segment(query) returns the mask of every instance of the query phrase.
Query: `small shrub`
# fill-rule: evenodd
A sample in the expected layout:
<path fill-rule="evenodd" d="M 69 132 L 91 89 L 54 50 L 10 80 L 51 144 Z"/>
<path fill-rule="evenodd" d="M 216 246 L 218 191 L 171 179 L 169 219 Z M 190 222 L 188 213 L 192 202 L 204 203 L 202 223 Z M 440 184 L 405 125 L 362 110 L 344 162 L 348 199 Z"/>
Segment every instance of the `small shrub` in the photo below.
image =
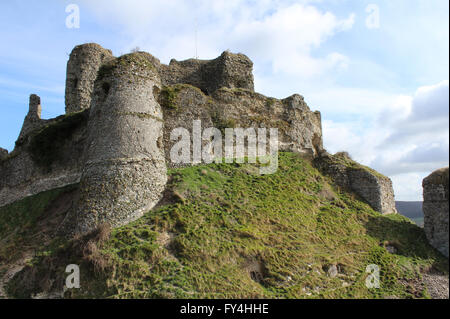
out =
<path fill-rule="evenodd" d="M 164 87 L 161 91 L 159 97 L 159 101 L 161 105 L 162 106 L 167 109 L 171 110 L 175 110 L 178 108 L 177 105 L 177 97 L 180 90 L 180 88 L 176 86 L 173 86 L 169 87 Z"/>

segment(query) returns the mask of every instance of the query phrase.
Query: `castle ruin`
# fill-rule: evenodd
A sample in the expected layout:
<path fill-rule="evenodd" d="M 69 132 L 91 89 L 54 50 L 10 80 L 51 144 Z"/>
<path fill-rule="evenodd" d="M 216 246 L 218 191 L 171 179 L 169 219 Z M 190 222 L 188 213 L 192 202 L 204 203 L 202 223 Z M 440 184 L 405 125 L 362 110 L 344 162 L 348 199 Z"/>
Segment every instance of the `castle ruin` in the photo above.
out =
<path fill-rule="evenodd" d="M 10 153 L 0 148 L 0 207 L 37 193 L 73 184 L 79 184 L 77 196 L 65 220 L 64 228 L 67 233 L 84 233 L 105 222 L 117 227 L 136 219 L 155 206 L 162 196 L 167 179 L 167 168 L 178 166 L 170 161 L 170 150 L 175 142 L 170 139 L 170 131 L 180 126 L 191 132 L 193 120 L 201 120 L 203 127 L 215 127 L 221 130 L 228 127 L 279 128 L 279 150 L 296 152 L 316 160 L 317 167 L 359 195 L 375 209 L 383 213 L 395 212 L 392 185 L 389 179 L 372 170 L 357 168 L 329 162 L 330 158 L 337 159 L 323 150 L 320 112 L 311 111 L 301 95 L 295 94 L 285 99 L 270 98 L 255 92 L 252 72 L 253 64 L 245 55 L 226 52 L 214 60 L 200 60 L 172 61 L 167 66 L 148 53 L 137 52 L 117 57 L 97 44 L 84 44 L 74 48 L 67 63 L 66 97 L 66 114 L 53 119 L 41 119 L 41 101 L 37 95 L 31 95 L 29 109 L 14 150 Z"/>

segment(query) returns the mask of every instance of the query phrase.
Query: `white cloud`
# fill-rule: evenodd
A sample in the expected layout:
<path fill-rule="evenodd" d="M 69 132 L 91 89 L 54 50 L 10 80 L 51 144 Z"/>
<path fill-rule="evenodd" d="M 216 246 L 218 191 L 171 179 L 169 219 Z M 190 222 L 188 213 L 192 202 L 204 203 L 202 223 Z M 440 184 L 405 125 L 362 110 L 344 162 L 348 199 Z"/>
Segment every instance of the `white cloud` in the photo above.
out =
<path fill-rule="evenodd" d="M 341 122 L 325 120 L 323 124 L 325 147 L 332 152 L 347 150 L 357 160 L 376 169 L 392 178 L 397 199 L 404 200 L 421 200 L 422 189 L 421 180 L 434 170 L 448 165 L 449 149 L 449 118 L 448 107 L 449 85 L 448 81 L 443 81 L 437 84 L 418 88 L 412 96 L 399 95 L 390 97 L 386 95 L 382 108 L 375 108 L 372 120 L 345 120 Z M 346 108 L 347 113 L 353 109 Z"/>
<path fill-rule="evenodd" d="M 130 38 L 129 44 L 121 50 L 127 51 L 136 46 L 151 52 L 166 63 L 172 58 L 181 59 L 192 58 L 195 54 L 195 21 L 198 25 L 198 50 L 200 58 L 214 58 L 226 49 L 243 52 L 251 57 L 256 64 L 269 65 L 275 73 L 294 74 L 303 77 L 317 76 L 335 68 L 342 70 L 348 66 L 350 59 L 338 52 L 331 52 L 322 57 L 316 57 L 311 52 L 335 34 L 351 29 L 355 20 L 355 15 L 351 14 L 345 19 L 340 19 L 330 12 L 323 12 L 304 1 L 293 3 L 289 1 L 245 1 L 241 0 L 211 1 L 201 0 L 189 2 L 179 0 L 162 2 L 130 0 L 126 2 L 115 0 L 111 1 L 84 2 L 99 18 L 102 23 L 109 26 L 113 25 Z"/>
<path fill-rule="evenodd" d="M 406 150 L 400 159 L 403 165 L 411 165 L 411 169 L 416 165 L 421 165 L 432 164 L 436 165 L 448 162 L 449 136 L 449 83 L 447 79 L 435 85 L 420 87 L 411 99 L 409 105 L 405 106 L 406 111 L 399 117 L 396 109 L 389 110 L 385 110 L 384 114 L 391 123 L 390 135 L 377 148 L 381 150 L 400 149 Z M 389 164 L 383 163 L 384 167 Z"/>
<path fill-rule="evenodd" d="M 388 127 L 392 127 L 400 121 L 406 120 L 410 115 L 412 111 L 413 96 L 401 95 L 395 98 L 392 104 L 388 107 L 383 109 L 378 115 L 378 123 L 382 126 Z"/>
<path fill-rule="evenodd" d="M 316 88 L 305 93 L 305 96 L 308 101 L 313 107 L 318 109 L 325 114 L 330 115 L 343 115 L 362 116 L 370 118 L 373 118 L 383 110 L 389 108 L 397 97 L 398 96 L 374 89 L 341 87 L 333 86 L 328 87 L 325 83 L 323 88 Z"/>
<path fill-rule="evenodd" d="M 320 75 L 336 66 L 341 68 L 348 64 L 348 58 L 336 52 L 332 52 L 323 58 L 314 57 L 311 53 L 313 49 L 317 48 L 325 41 L 336 33 L 350 29 L 354 22 L 354 14 L 344 20 L 340 20 L 330 12 L 322 12 L 312 6 L 295 4 L 288 7 L 280 9 L 260 20 L 240 21 L 230 34 L 230 42 L 241 48 L 245 48 L 250 55 L 261 61 L 271 63 L 275 73 L 281 72 L 285 74 L 296 74 L 305 77 Z"/>
<path fill-rule="evenodd" d="M 47 86 L 42 86 L 33 84 L 33 83 L 6 78 L 2 76 L 0 76 L 0 85 L 4 87 L 9 86 L 7 87 L 24 88 L 31 90 L 34 90 L 48 92 L 53 93 L 64 94 L 65 87 L 57 84 L 55 84 Z"/>
<path fill-rule="evenodd" d="M 324 145 L 329 152 L 334 153 L 341 151 L 348 151 L 354 160 L 366 164 L 371 163 L 376 156 L 374 151 L 374 147 L 383 137 L 383 135 L 377 133 L 377 130 L 365 127 L 364 122 L 356 120 L 350 121 L 337 122 L 330 120 L 324 120 L 322 124 L 323 125 Z"/>
<path fill-rule="evenodd" d="M 449 108 L 448 110 L 449 96 L 449 80 L 445 80 L 435 85 L 425 86 L 419 88 L 415 94 L 413 104 L 412 119 L 422 121 L 426 119 L 429 120 L 435 118 L 441 118 L 446 115 L 448 122 Z"/>

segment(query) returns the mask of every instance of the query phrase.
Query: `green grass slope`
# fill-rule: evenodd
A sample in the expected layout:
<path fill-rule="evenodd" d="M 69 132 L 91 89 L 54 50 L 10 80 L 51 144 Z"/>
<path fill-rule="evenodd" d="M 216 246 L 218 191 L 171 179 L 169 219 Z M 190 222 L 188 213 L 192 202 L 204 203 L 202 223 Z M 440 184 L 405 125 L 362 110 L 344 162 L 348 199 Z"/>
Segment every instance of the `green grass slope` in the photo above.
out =
<path fill-rule="evenodd" d="M 11 297 L 29 297 L 39 292 L 63 289 L 66 265 L 74 263 L 81 266 L 81 288 L 65 291 L 65 298 L 388 298 L 427 298 L 428 294 L 421 282 L 421 273 L 432 268 L 448 273 L 448 260 L 428 245 L 423 230 L 401 215 L 382 216 L 352 194 L 339 190 L 306 160 L 293 153 L 281 153 L 276 174 L 261 176 L 254 164 L 214 164 L 171 170 L 169 186 L 161 205 L 134 222 L 110 232 L 107 225 L 87 236 L 67 242 L 57 238 L 39 251 L 33 261 L 8 283 L 8 291 Z M 370 264 L 379 265 L 381 272 L 381 288 L 368 289 L 365 284 L 367 276 L 366 267 Z M 0 241 L 6 236 L 3 223 L 9 224 L 8 214 L 29 214 L 6 207 L 0 209 Z M 45 193 L 26 200 L 40 201 L 41 196 L 50 196 Z M 334 266 L 339 271 L 333 275 L 328 270 Z M 24 241 L 19 241 L 17 246 L 8 248 L 18 250 Z M 393 247 L 396 253 L 389 253 L 385 246 Z"/>

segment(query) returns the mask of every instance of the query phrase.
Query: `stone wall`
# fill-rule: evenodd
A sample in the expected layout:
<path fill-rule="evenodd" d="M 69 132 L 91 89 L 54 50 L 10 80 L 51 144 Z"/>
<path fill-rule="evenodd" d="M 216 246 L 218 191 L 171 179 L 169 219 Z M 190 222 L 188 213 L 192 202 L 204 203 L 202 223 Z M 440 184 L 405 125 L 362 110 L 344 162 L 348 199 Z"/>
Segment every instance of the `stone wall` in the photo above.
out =
<path fill-rule="evenodd" d="M 79 182 L 81 174 L 83 150 L 85 143 L 87 119 L 87 111 L 49 120 L 40 120 L 33 129 L 29 127 L 29 115 L 24 122 L 24 127 L 13 151 L 0 159 L 0 207 L 29 196 L 48 190 Z"/>
<path fill-rule="evenodd" d="M 312 112 L 306 104 L 300 95 L 294 95 L 282 100 L 267 97 L 258 93 L 243 89 L 233 89 L 221 88 L 212 95 L 214 112 L 217 124 L 224 125 L 230 124 L 231 126 L 247 128 L 252 127 L 278 128 L 279 132 L 279 149 L 285 151 L 289 151 L 308 154 L 314 157 L 322 150 L 322 129 L 320 112 Z"/>
<path fill-rule="evenodd" d="M 427 238 L 431 245 L 437 249 L 446 256 L 449 257 L 449 172 L 449 167 L 435 171 L 423 180 L 423 196 L 424 200 L 423 204 L 424 220 L 424 228 Z"/>
<path fill-rule="evenodd" d="M 334 182 L 339 186 L 343 188 L 354 192 L 367 202 L 373 209 L 383 214 L 396 213 L 394 193 L 393 189 L 392 182 L 389 178 L 381 174 L 350 159 L 348 155 L 344 153 L 338 153 L 334 155 L 323 152 L 320 156 L 315 159 L 314 164 L 325 174 L 331 176 Z"/>
<path fill-rule="evenodd" d="M 67 65 L 66 100 L 66 115 L 46 121 L 40 118 L 40 98 L 34 95 L 30 97 L 30 107 L 19 139 L 12 154 L 2 151 L 0 155 L 0 206 L 42 191 L 79 182 L 79 194 L 64 223 L 63 233 L 84 233 L 105 222 L 118 226 L 135 219 L 154 206 L 161 197 L 167 178 L 166 168 L 176 166 L 171 162 L 170 151 L 175 142 L 170 139 L 170 134 L 174 128 L 185 128 L 191 135 L 194 120 L 201 120 L 202 128 L 215 127 L 222 131 L 226 128 L 279 128 L 279 150 L 298 152 L 317 159 L 323 153 L 321 119 L 320 113 L 311 111 L 302 96 L 295 94 L 285 99 L 270 98 L 255 92 L 252 73 L 253 63 L 244 55 L 225 52 L 215 60 L 199 60 L 173 61 L 167 66 L 148 53 L 138 52 L 116 58 L 107 50 L 96 44 L 85 44 L 74 48 Z M 322 157 L 317 163 L 341 185 L 348 187 L 357 193 L 376 209 L 384 213 L 394 212 L 392 185 L 389 179 L 356 163 L 331 160 Z"/>
<path fill-rule="evenodd" d="M 65 99 L 66 109 L 66 114 L 80 111 L 90 107 L 92 94 L 98 71 L 102 65 L 113 58 L 111 51 L 103 48 L 100 45 L 93 43 L 76 46 L 72 51 L 67 66 Z"/>
<path fill-rule="evenodd" d="M 43 126 L 45 122 L 41 118 L 41 114 L 42 110 L 40 97 L 32 93 L 29 100 L 29 110 L 24 120 L 18 140 L 18 143 L 24 143 L 23 138 L 27 135 L 32 131 L 37 129 Z"/>
<path fill-rule="evenodd" d="M 279 149 L 283 151 L 291 151 L 306 154 L 313 158 L 323 149 L 322 142 L 321 118 L 319 112 L 311 112 L 301 96 L 297 95 L 281 100 L 268 97 L 250 90 L 222 88 L 217 90 L 210 96 L 206 95 L 198 88 L 191 85 L 179 84 L 164 89 L 171 92 L 172 99 L 170 104 L 166 98 L 167 92 L 163 91 L 159 93 L 159 100 L 164 113 L 164 140 L 166 161 L 169 167 L 176 167 L 181 165 L 172 163 L 170 156 L 171 149 L 175 142 L 170 140 L 170 134 L 176 128 L 185 128 L 192 138 L 192 128 L 194 120 L 201 120 L 202 129 L 213 127 L 220 129 L 224 135 L 223 129 L 240 127 L 245 128 L 278 128 Z"/>
<path fill-rule="evenodd" d="M 165 157 L 167 165 L 171 168 L 175 167 L 186 166 L 185 164 L 173 162 L 170 155 L 172 147 L 178 140 L 175 141 L 171 140 L 171 132 L 177 128 L 184 128 L 190 133 L 190 145 L 193 146 L 193 124 L 195 120 L 200 120 L 203 128 L 213 127 L 214 125 L 211 117 L 212 107 L 211 99 L 207 96 L 198 88 L 191 85 L 184 84 L 180 84 L 167 88 L 158 94 L 158 99 L 162 108 L 164 120 L 163 141 Z M 167 100 L 167 89 L 171 94 L 173 98 L 170 102 Z M 190 154 L 192 159 L 192 150 Z"/>
<path fill-rule="evenodd" d="M 252 70 L 253 68 L 253 63 L 248 57 L 242 54 L 235 54 L 225 51 L 217 58 L 213 60 L 201 60 L 191 59 L 180 62 L 172 59 L 169 65 L 160 65 L 160 72 L 163 86 L 170 86 L 176 84 L 188 84 L 200 88 L 206 94 L 211 94 L 222 87 L 229 88 L 240 88 L 254 91 L 254 82 Z"/>
<path fill-rule="evenodd" d="M 210 62 L 210 60 L 206 60 L 190 59 L 183 61 L 179 61 L 172 59 L 169 64 L 170 65 L 161 64 L 159 68 L 160 73 L 161 77 L 162 85 L 169 86 L 181 83 L 188 84 L 201 89 L 206 93 L 206 85 L 204 84 L 203 73 L 204 66 Z"/>

